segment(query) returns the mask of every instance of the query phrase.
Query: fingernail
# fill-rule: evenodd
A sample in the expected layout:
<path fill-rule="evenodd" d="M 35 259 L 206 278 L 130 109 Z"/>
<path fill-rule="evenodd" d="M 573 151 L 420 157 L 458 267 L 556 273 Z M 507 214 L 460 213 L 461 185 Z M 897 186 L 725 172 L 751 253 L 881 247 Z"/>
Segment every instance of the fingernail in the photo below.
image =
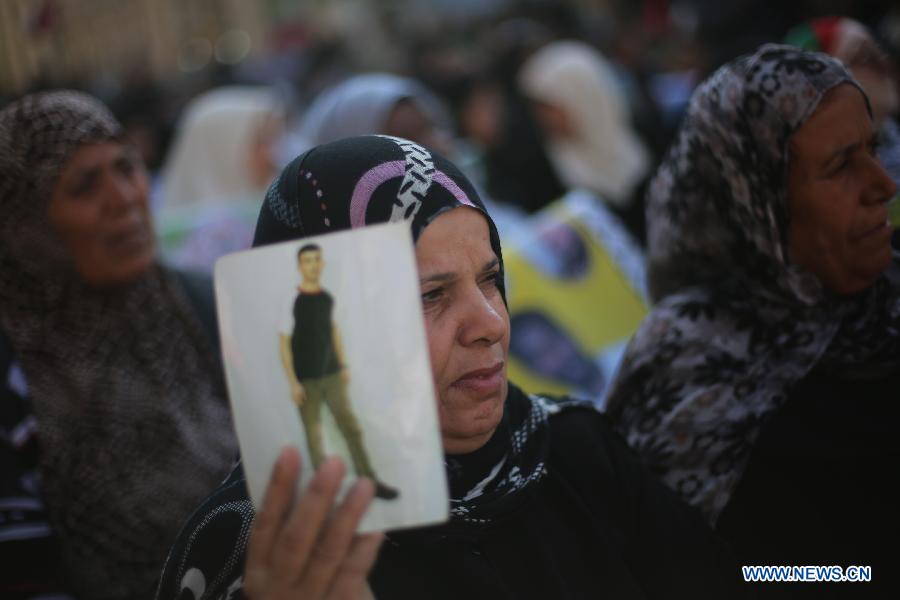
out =
<path fill-rule="evenodd" d="M 321 472 L 333 473 L 338 471 L 342 472 L 344 468 L 343 460 L 337 456 L 328 456 L 323 460 L 318 469 Z"/>
<path fill-rule="evenodd" d="M 331 455 L 324 458 L 320 466 L 320 467 L 324 467 L 327 465 L 338 464 L 342 464 L 342 459 L 337 456 Z"/>
<path fill-rule="evenodd" d="M 363 497 L 370 496 L 374 497 L 375 485 L 371 478 L 365 477 L 360 477 L 354 485 L 352 492 L 355 497 Z"/>
<path fill-rule="evenodd" d="M 280 468 L 290 468 L 299 465 L 300 460 L 299 453 L 296 447 L 290 446 L 286 446 L 281 449 L 275 464 Z"/>

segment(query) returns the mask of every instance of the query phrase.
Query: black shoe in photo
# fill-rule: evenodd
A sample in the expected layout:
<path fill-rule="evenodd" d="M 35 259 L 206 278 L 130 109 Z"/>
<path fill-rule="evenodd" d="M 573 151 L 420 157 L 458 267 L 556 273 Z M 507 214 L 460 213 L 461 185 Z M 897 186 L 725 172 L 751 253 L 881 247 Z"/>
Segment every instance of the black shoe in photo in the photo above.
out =
<path fill-rule="evenodd" d="M 399 496 L 399 492 L 398 490 L 380 482 L 376 480 L 375 482 L 375 497 L 380 498 L 386 500 L 393 500 Z"/>

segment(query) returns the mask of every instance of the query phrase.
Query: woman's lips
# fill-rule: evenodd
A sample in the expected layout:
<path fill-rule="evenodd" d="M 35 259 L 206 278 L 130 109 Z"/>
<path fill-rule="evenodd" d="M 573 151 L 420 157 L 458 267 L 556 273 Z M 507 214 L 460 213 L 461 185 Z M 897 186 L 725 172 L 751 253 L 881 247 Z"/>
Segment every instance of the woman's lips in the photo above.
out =
<path fill-rule="evenodd" d="M 121 252 L 141 250 L 150 242 L 150 236 L 148 228 L 142 225 L 137 225 L 112 234 L 106 237 L 106 242 L 110 249 Z"/>
<path fill-rule="evenodd" d="M 885 220 L 870 228 L 860 235 L 859 239 L 860 241 L 867 240 L 874 237 L 884 237 L 889 240 L 893 232 L 894 228 L 888 219 Z"/>
<path fill-rule="evenodd" d="M 451 385 L 453 387 L 479 395 L 489 395 L 500 391 L 504 382 L 504 362 L 501 361 L 488 368 L 470 371 L 459 378 Z"/>

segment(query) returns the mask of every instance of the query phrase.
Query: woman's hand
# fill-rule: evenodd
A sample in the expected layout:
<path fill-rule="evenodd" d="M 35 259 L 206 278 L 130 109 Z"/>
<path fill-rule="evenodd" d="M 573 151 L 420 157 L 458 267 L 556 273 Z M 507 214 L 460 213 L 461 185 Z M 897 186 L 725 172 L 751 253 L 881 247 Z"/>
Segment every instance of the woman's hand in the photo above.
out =
<path fill-rule="evenodd" d="M 254 600 L 313 599 L 352 599 L 373 598 L 367 583 L 367 576 L 375 561 L 383 537 L 381 533 L 361 535 L 354 534 L 358 524 L 373 498 L 374 486 L 367 478 L 355 483 L 333 515 L 331 510 L 346 469 L 340 459 L 328 458 L 321 465 L 305 493 L 295 507 L 291 507 L 300 466 L 300 456 L 295 448 L 286 448 L 278 458 L 261 509 L 257 514 L 251 533 L 244 579 L 245 594 Z"/>

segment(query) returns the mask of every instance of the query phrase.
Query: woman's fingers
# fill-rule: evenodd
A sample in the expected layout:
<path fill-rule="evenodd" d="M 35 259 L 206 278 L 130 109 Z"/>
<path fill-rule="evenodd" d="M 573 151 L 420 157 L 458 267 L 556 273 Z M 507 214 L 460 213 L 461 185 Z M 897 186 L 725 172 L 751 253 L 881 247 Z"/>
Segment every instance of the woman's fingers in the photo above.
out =
<path fill-rule="evenodd" d="M 374 484 L 368 479 L 361 479 L 353 486 L 327 524 L 326 529 L 313 550 L 306 567 L 301 586 L 305 597 L 319 598 L 330 588 L 336 574 L 348 558 L 348 553 L 354 540 L 356 529 L 372 500 L 375 491 Z M 364 572 L 362 578 L 363 582 L 366 576 Z"/>
<path fill-rule="evenodd" d="M 296 448 L 285 448 L 276 462 L 261 508 L 256 517 L 251 534 L 245 571 L 245 587 L 248 597 L 260 599 L 299 596 L 305 598 L 321 598 L 325 597 L 358 598 L 371 596 L 365 581 L 377 555 L 382 538 L 381 534 L 358 536 L 354 533 L 374 496 L 374 484 L 366 478 L 357 482 L 344 499 L 338 509 L 331 514 L 346 469 L 340 459 L 330 458 L 325 460 L 295 507 L 291 510 L 301 459 Z"/>
<path fill-rule="evenodd" d="M 383 533 L 372 533 L 356 537 L 335 578 L 328 595 L 328 600 L 363 599 L 375 599 L 368 586 L 367 577 L 375 562 L 384 537 Z"/>
<path fill-rule="evenodd" d="M 292 581 L 299 581 L 331 510 L 345 472 L 345 468 L 340 458 L 330 457 L 322 462 L 315 475 L 293 512 L 289 517 L 275 543 L 271 561 L 273 570 L 288 577 Z"/>
<path fill-rule="evenodd" d="M 248 546 L 247 562 L 245 569 L 245 579 L 250 588 L 258 578 L 264 581 L 268 579 L 274 544 L 290 509 L 300 468 L 300 455 L 295 447 L 284 448 L 275 463 L 269 485 L 267 488 L 261 509 L 256 514 Z"/>

